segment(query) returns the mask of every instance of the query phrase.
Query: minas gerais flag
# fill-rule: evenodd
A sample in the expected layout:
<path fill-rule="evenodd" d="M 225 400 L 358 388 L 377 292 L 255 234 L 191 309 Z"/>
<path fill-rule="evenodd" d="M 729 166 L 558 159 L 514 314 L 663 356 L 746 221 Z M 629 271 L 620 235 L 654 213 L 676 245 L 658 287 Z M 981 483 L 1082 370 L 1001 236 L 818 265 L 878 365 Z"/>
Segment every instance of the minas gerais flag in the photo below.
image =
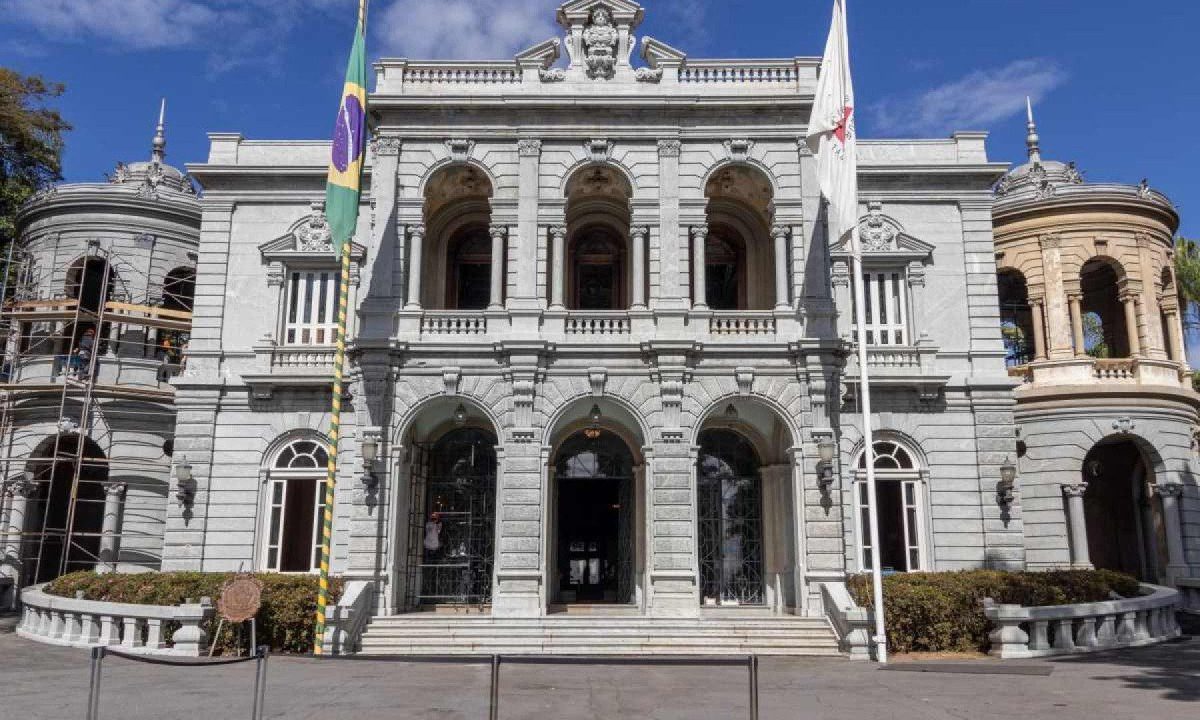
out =
<path fill-rule="evenodd" d="M 840 243 L 852 258 L 855 296 L 854 311 L 856 328 L 860 392 L 859 399 L 865 460 L 869 532 L 871 537 L 879 537 L 878 501 L 874 470 L 874 451 L 866 322 L 866 302 L 858 226 L 859 208 L 857 173 L 855 112 L 856 106 L 851 71 L 846 8 L 847 0 L 834 0 L 831 24 L 814 98 L 813 108 L 806 136 L 807 144 L 816 156 L 817 173 L 820 189 L 827 202 L 827 222 L 833 245 Z M 876 659 L 883 664 L 887 661 L 887 652 L 879 543 L 872 540 L 869 560 L 872 579 Z"/>
<path fill-rule="evenodd" d="M 348 295 L 352 241 L 358 222 L 362 175 L 366 149 L 366 112 L 367 108 L 365 36 L 366 24 L 366 0 L 359 0 L 357 25 L 334 129 L 328 177 L 325 211 L 331 234 L 332 246 L 341 263 L 340 273 L 336 345 L 334 362 L 327 476 L 324 492 L 318 593 L 313 642 L 314 654 L 322 654 L 328 601 L 331 545 L 345 357 Z"/>

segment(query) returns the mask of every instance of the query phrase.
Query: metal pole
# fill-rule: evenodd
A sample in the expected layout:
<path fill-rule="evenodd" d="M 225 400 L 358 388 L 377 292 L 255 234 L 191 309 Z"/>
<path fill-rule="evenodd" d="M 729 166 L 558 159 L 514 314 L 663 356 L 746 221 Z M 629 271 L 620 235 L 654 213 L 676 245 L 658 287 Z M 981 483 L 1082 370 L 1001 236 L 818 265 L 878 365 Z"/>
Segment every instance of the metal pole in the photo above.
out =
<path fill-rule="evenodd" d="M 498 699 L 500 660 L 500 655 L 492 655 L 489 713 L 489 720 L 498 720 Z"/>
<path fill-rule="evenodd" d="M 87 720 L 99 720 L 99 697 L 101 682 L 102 661 L 106 653 L 106 647 L 101 646 L 92 648 L 90 664 L 90 672 L 89 695 L 87 713 Z"/>
<path fill-rule="evenodd" d="M 267 660 L 269 655 L 269 649 L 266 645 L 255 650 L 258 657 L 256 664 L 256 674 L 254 684 L 254 701 L 252 713 L 252 720 L 261 720 L 263 717 L 265 702 Z"/>
<path fill-rule="evenodd" d="M 752 655 L 748 657 L 749 680 L 749 696 L 750 720 L 759 720 L 759 700 L 758 677 L 758 659 L 757 655 Z"/>
<path fill-rule="evenodd" d="M 880 552 L 880 541 L 877 490 L 875 478 L 871 399 L 869 386 L 868 355 L 865 300 L 865 278 L 860 250 L 853 255 L 858 352 L 862 422 L 868 505 L 868 518 L 871 543 L 871 562 L 875 623 L 875 639 L 878 663 L 887 664 L 887 643 L 885 631 Z M 852 247 L 859 248 L 858 228 L 854 227 L 853 232 Z"/>

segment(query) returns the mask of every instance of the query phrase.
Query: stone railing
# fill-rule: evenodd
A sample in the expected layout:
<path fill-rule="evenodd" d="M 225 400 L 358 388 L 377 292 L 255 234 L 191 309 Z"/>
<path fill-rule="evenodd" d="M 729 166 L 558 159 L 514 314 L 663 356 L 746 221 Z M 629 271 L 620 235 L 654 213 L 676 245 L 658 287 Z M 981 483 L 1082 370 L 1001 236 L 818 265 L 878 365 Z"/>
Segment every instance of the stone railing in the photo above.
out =
<path fill-rule="evenodd" d="M 484 62 L 472 63 L 451 62 L 443 63 L 409 63 L 404 69 L 403 80 L 405 84 L 514 84 L 522 82 L 522 74 L 513 62 L 498 61 L 493 63 Z"/>
<path fill-rule="evenodd" d="M 1181 599 L 1181 609 L 1189 613 L 1200 614 L 1200 578 L 1180 578 L 1176 580 L 1176 585 L 1180 593 Z"/>
<path fill-rule="evenodd" d="M 869 660 L 871 656 L 870 647 L 871 619 L 867 609 L 856 605 L 845 584 L 840 582 L 823 582 L 821 586 L 824 609 L 838 637 L 841 651 L 848 654 L 851 660 Z"/>
<path fill-rule="evenodd" d="M 375 590 L 374 581 L 350 581 L 345 584 L 342 596 L 337 605 L 328 608 L 326 614 L 327 625 L 323 645 L 325 652 L 333 654 L 352 654 L 359 651 L 363 634 L 371 618 L 372 610 L 372 600 Z"/>
<path fill-rule="evenodd" d="M 111 646 L 129 652 L 198 657 L 206 648 L 207 636 L 201 623 L 213 615 L 214 609 L 208 598 L 201 598 L 199 603 L 188 603 L 178 606 L 161 606 L 106 602 L 67 598 L 46 594 L 44 583 L 21 590 L 22 618 L 17 630 L 19 636 L 49 644 L 76 647 Z M 169 647 L 165 641 L 165 626 L 170 623 L 178 624 Z"/>
<path fill-rule="evenodd" d="M 271 356 L 271 368 L 317 368 L 332 369 L 336 348 L 332 346 L 279 346 L 272 349 Z"/>
<path fill-rule="evenodd" d="M 574 313 L 565 318 L 565 335 L 626 335 L 631 333 L 631 321 L 626 313 L 586 313 Z"/>
<path fill-rule="evenodd" d="M 877 346 L 868 348 L 868 363 L 871 368 L 919 368 L 921 364 L 921 355 L 917 348 L 902 346 Z"/>
<path fill-rule="evenodd" d="M 709 331 L 711 335 L 773 335 L 776 331 L 776 320 L 772 312 L 757 312 L 736 311 L 732 312 L 717 312 L 710 318 Z"/>
<path fill-rule="evenodd" d="M 487 330 L 487 320 L 484 315 L 476 313 L 450 312 L 426 312 L 422 318 L 421 325 L 421 334 L 426 335 L 472 335 L 485 334 Z"/>
<path fill-rule="evenodd" d="M 1003 659 L 1036 657 L 1098 651 L 1114 648 L 1147 645 L 1178 637 L 1180 630 L 1175 615 L 1181 601 L 1179 592 L 1171 588 L 1142 584 L 1140 597 L 1074 605 L 1032 607 L 984 602 L 984 612 L 995 628 L 989 636 L 991 646 L 989 654 Z"/>
<path fill-rule="evenodd" d="M 799 79 L 795 61 L 789 60 L 690 60 L 680 69 L 679 78 L 680 83 L 795 83 Z"/>
<path fill-rule="evenodd" d="M 1132 382 L 1137 380 L 1137 372 L 1136 359 L 1095 359 L 1093 372 L 1096 379 L 1104 381 L 1125 381 Z"/>

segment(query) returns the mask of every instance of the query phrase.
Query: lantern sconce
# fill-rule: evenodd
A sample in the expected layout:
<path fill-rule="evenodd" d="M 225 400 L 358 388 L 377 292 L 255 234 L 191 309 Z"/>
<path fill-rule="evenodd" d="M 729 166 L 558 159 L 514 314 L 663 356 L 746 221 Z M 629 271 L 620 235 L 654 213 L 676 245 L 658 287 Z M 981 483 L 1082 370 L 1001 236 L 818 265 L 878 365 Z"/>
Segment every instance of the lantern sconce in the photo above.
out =
<path fill-rule="evenodd" d="M 836 447 L 832 436 L 824 436 L 817 443 L 818 450 L 817 479 L 819 489 L 822 494 L 828 494 L 835 480 L 834 473 L 834 458 Z"/>
<path fill-rule="evenodd" d="M 381 429 L 377 427 L 365 427 L 360 432 L 360 454 L 364 469 L 363 484 L 369 489 L 374 489 L 378 483 L 378 477 L 375 471 L 375 463 L 378 458 L 381 441 Z"/>
<path fill-rule="evenodd" d="M 1010 457 L 1006 457 L 1004 462 L 1000 467 L 1000 479 L 997 485 L 997 502 L 1003 509 L 1008 510 L 1015 501 L 1015 483 L 1017 472 L 1017 467 L 1012 461 Z"/>
<path fill-rule="evenodd" d="M 195 497 L 197 485 L 193 472 L 193 467 L 187 460 L 186 456 L 181 455 L 175 466 L 176 484 L 175 495 L 180 507 L 186 507 L 191 505 Z"/>
<path fill-rule="evenodd" d="M 454 409 L 453 418 L 456 425 L 460 426 L 464 426 L 468 418 L 468 413 L 466 407 L 461 403 Z"/>
<path fill-rule="evenodd" d="M 598 404 L 594 404 L 588 414 L 590 423 L 588 427 L 584 429 L 584 435 L 589 439 L 594 440 L 600 437 L 601 433 L 600 423 L 603 416 L 600 408 Z"/>

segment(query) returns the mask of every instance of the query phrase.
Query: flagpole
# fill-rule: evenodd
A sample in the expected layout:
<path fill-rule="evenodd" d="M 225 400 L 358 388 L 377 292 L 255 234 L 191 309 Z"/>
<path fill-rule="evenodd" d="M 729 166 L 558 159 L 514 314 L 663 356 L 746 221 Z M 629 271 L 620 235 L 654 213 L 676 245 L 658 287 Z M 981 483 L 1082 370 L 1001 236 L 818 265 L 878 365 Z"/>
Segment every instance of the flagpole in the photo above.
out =
<path fill-rule="evenodd" d="M 349 289 L 351 268 L 352 236 L 342 241 L 341 246 L 337 325 L 333 375 L 327 469 L 323 503 L 319 581 L 313 640 L 313 655 L 323 655 L 323 643 L 326 625 L 326 616 L 329 598 L 329 580 L 335 493 L 338 464 L 341 412 L 343 400 Z M 358 30 L 365 36 L 367 0 L 359 0 Z"/>
<path fill-rule="evenodd" d="M 850 247 L 856 249 L 852 254 L 853 266 L 858 359 L 860 378 L 860 407 L 862 415 L 866 477 L 871 567 L 875 631 L 876 659 L 881 664 L 887 664 L 887 649 L 880 553 L 880 539 L 873 436 L 871 400 L 869 387 L 868 350 L 866 323 L 865 280 L 858 234 L 859 230 L 856 225 L 853 230 Z"/>

